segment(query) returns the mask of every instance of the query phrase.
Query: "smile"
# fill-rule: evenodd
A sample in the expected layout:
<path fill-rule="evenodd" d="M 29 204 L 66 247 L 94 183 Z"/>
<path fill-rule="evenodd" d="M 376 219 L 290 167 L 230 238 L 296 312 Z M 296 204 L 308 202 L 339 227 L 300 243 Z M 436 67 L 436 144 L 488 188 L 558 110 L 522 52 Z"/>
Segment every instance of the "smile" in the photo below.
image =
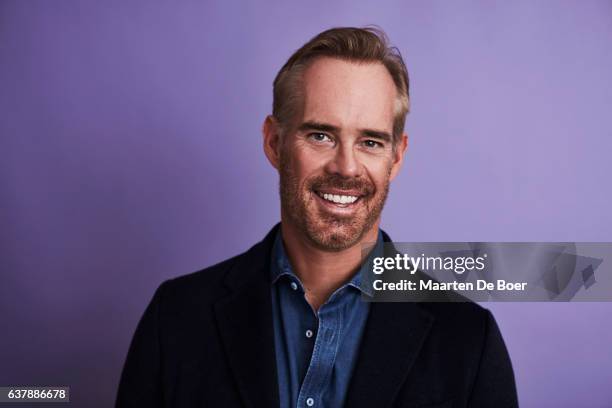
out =
<path fill-rule="evenodd" d="M 336 204 L 345 205 L 349 205 L 355 203 L 360 197 L 356 195 L 336 194 L 327 193 L 316 191 L 317 195 L 327 201 Z"/>

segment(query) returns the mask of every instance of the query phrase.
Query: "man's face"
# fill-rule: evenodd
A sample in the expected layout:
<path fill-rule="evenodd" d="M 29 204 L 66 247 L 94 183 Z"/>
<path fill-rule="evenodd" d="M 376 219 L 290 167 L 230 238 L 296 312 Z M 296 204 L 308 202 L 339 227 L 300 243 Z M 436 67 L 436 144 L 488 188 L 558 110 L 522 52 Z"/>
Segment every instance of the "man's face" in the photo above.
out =
<path fill-rule="evenodd" d="M 283 221 L 291 223 L 293 228 L 320 249 L 336 251 L 348 248 L 356 244 L 377 225 L 388 193 L 389 183 L 399 168 L 405 147 L 405 138 L 393 149 L 392 131 L 397 93 L 392 79 L 386 68 L 381 63 L 358 63 L 329 58 L 319 58 L 304 71 L 303 84 L 304 98 L 301 112 L 278 144 L 278 163 Z"/>

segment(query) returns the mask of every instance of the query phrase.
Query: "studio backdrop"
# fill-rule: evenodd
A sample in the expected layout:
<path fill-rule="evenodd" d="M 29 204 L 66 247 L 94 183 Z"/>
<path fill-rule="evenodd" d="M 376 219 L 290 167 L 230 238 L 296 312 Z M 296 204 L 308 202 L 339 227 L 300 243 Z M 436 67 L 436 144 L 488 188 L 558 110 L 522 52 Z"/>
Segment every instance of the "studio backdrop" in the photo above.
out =
<path fill-rule="evenodd" d="M 612 192 L 610 187 L 612 139 L 612 4 L 608 1 L 428 1 L 243 1 L 0 1 L 0 385 L 70 385 L 72 407 L 112 407 L 124 358 L 137 322 L 158 285 L 166 279 L 192 272 L 248 249 L 279 220 L 278 177 L 262 152 L 261 124 L 271 110 L 273 77 L 292 52 L 314 35 L 327 27 L 375 24 L 384 29 L 405 58 L 410 75 L 412 107 L 407 122 L 409 146 L 402 174 L 393 182 L 381 225 L 395 241 L 612 241 Z M 513 362 L 521 407 L 612 407 L 612 303 L 514 303 L 486 303 L 496 316 Z"/>

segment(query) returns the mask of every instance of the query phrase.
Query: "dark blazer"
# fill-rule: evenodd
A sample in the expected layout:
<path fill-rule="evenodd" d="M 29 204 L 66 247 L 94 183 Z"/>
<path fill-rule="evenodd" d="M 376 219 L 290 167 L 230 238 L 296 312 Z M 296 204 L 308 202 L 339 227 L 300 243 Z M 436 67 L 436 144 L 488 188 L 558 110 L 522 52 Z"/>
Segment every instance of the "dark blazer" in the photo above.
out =
<path fill-rule="evenodd" d="M 139 323 L 130 347 L 121 378 L 116 403 L 116 408 L 195 407 L 278 407 L 278 386 L 275 361 L 269 266 L 272 245 L 278 224 L 263 240 L 245 253 L 198 272 L 164 282 L 158 289 Z M 345 406 L 350 408 L 415 407 L 429 408 L 472 407 L 502 408 L 518 406 L 512 367 L 502 337 L 490 312 L 474 303 L 407 303 L 372 303 L 350 385 Z"/>

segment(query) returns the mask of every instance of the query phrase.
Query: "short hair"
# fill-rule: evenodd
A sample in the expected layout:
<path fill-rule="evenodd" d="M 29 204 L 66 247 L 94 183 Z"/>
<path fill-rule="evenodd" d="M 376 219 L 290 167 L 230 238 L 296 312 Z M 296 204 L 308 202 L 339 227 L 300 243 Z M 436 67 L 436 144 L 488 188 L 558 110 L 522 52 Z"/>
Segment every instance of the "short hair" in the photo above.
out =
<path fill-rule="evenodd" d="M 353 27 L 340 27 L 327 30 L 317 35 L 295 52 L 284 65 L 278 73 L 274 81 L 273 90 L 273 115 L 279 123 L 283 133 L 297 113 L 297 107 L 303 99 L 301 80 L 304 72 L 311 62 L 320 57 L 329 57 L 358 62 L 380 62 L 386 67 L 394 82 L 398 96 L 394 117 L 393 132 L 394 142 L 398 141 L 403 133 L 406 117 L 409 111 L 409 80 L 406 67 L 398 48 L 389 45 L 388 37 L 380 28 L 374 27 L 357 28 Z"/>

